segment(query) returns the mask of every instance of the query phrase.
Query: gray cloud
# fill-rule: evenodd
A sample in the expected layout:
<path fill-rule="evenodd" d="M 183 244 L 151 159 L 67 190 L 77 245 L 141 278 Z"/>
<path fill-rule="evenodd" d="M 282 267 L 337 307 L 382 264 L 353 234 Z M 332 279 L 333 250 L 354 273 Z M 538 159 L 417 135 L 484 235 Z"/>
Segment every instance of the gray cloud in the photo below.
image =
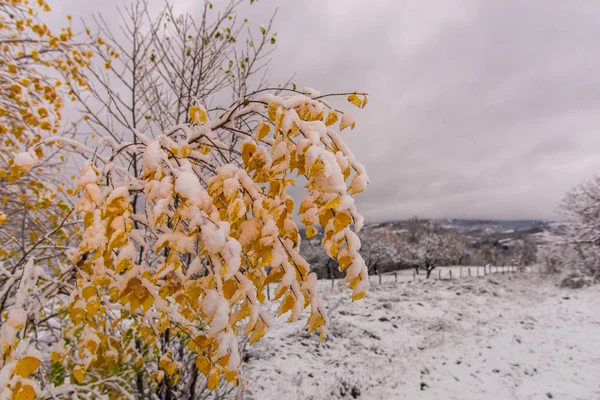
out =
<path fill-rule="evenodd" d="M 492 1 L 328 0 L 261 0 L 247 10 L 251 23 L 265 23 L 273 9 L 279 8 L 276 24 L 279 45 L 270 68 L 270 82 L 283 82 L 294 72 L 299 86 L 311 86 L 322 92 L 361 90 L 370 92 L 370 105 L 356 114 L 358 129 L 343 134 L 359 159 L 367 166 L 371 179 L 369 190 L 358 198 L 359 207 L 369 221 L 409 217 L 416 214 L 426 217 L 498 218 L 556 218 L 556 206 L 567 189 L 598 171 L 600 166 L 600 142 L 598 112 L 600 105 L 600 54 L 597 50 L 599 2 L 527 1 Z M 62 0 L 54 13 L 68 12 L 79 18 L 100 11 L 115 16 L 114 7 L 123 1 Z M 179 7 L 192 11 L 197 1 L 175 0 Z"/>

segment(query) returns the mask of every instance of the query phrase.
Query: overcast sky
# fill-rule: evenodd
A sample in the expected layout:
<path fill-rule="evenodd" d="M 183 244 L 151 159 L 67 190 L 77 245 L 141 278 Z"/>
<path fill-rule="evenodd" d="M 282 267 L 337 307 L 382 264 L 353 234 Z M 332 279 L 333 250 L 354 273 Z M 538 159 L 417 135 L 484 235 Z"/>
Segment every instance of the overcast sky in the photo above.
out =
<path fill-rule="evenodd" d="M 415 215 L 433 218 L 553 219 L 557 217 L 556 207 L 565 191 L 600 170 L 600 53 L 598 49 L 600 1 L 500 0 L 461 1 L 447 0 L 259 0 L 257 4 L 245 8 L 252 24 L 266 23 L 271 13 L 278 7 L 275 29 L 278 33 L 278 45 L 270 67 L 269 80 L 274 83 L 283 82 L 294 72 L 298 87 L 309 86 L 323 92 L 364 90 L 370 94 L 368 108 L 354 113 L 358 124 L 354 132 L 344 131 L 344 136 L 358 158 L 367 168 L 371 181 L 368 191 L 358 196 L 359 209 L 369 221 L 406 218 Z M 54 0 L 54 19 L 68 12 L 78 19 L 102 11 L 110 21 L 115 19 L 115 7 L 129 0 Z M 180 9 L 193 12 L 203 0 L 174 0 Z"/>

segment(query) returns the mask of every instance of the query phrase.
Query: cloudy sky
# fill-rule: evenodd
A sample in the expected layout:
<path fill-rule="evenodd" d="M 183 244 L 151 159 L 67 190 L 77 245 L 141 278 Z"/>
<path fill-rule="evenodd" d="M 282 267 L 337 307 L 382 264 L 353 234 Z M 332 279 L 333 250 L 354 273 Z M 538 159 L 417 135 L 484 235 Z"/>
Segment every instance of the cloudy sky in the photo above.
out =
<path fill-rule="evenodd" d="M 309 86 L 322 92 L 367 91 L 370 95 L 368 108 L 354 113 L 359 126 L 344 135 L 357 157 L 367 167 L 371 180 L 368 190 L 357 199 L 363 215 L 371 221 L 405 218 L 414 215 L 433 218 L 553 219 L 557 217 L 556 207 L 565 191 L 600 170 L 600 52 L 598 48 L 600 1 L 492 0 L 468 1 L 446 0 L 260 0 L 254 5 L 243 8 L 253 24 L 267 23 L 271 13 L 278 7 L 275 29 L 278 33 L 278 46 L 270 66 L 269 80 L 274 83 L 283 82 L 294 72 L 298 87 Z M 129 0 L 54 0 L 54 18 L 70 12 L 77 19 L 100 11 L 111 21 L 116 15 L 115 7 Z M 197 11 L 202 0 L 174 0 L 180 10 Z M 213 0 L 216 7 L 224 0 Z"/>

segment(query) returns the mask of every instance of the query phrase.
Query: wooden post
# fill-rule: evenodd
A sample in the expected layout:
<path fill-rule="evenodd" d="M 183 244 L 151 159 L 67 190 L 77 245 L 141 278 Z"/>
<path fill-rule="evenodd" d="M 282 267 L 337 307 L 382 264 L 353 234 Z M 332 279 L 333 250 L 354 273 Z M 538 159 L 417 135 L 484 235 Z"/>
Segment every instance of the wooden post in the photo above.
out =
<path fill-rule="evenodd" d="M 413 270 L 413 279 L 416 279 L 416 270 Z"/>
<path fill-rule="evenodd" d="M 331 278 L 331 286 L 333 290 L 334 287 L 334 278 Z"/>
<path fill-rule="evenodd" d="M 460 265 L 459 274 L 459 278 L 462 278 L 463 274 L 462 270 L 463 271 L 462 265 L 461 267 Z"/>
<path fill-rule="evenodd" d="M 382 278 L 380 274 L 378 273 L 379 284 L 381 285 L 382 281 Z"/>
<path fill-rule="evenodd" d="M 449 272 L 449 279 L 452 280 L 453 279 L 452 274 L 452 269 L 450 269 Z"/>
<path fill-rule="evenodd" d="M 439 269 L 438 272 L 438 279 L 441 280 L 442 279 L 441 276 L 441 269 Z"/>
<path fill-rule="evenodd" d="M 396 284 L 397 282 L 397 273 L 398 272 L 394 271 L 394 276 Z"/>
<path fill-rule="evenodd" d="M 471 277 L 471 269 L 469 266 L 468 271 L 468 276 Z"/>

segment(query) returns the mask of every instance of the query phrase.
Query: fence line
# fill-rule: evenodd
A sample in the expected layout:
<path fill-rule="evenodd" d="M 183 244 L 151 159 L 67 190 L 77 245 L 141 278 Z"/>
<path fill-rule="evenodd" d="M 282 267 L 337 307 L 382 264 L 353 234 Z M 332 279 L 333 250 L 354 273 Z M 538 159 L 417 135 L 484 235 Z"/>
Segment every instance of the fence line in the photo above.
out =
<path fill-rule="evenodd" d="M 520 267 L 516 266 L 500 266 L 487 265 L 483 266 L 461 266 L 439 267 L 434 270 L 431 275 L 430 280 L 453 280 L 476 277 L 484 277 L 490 275 L 499 275 L 516 273 L 520 271 Z M 400 270 L 389 273 L 373 275 L 368 276 L 371 283 L 377 283 L 381 284 L 387 282 L 410 282 L 416 280 L 427 280 L 425 271 L 422 271 L 417 275 L 414 269 L 412 270 Z"/>
<path fill-rule="evenodd" d="M 503 274 L 521 272 L 534 272 L 535 266 L 526 267 L 510 266 L 493 266 L 488 264 L 484 266 L 451 266 L 437 267 L 431 275 L 430 280 L 456 280 L 471 277 L 484 277 L 490 275 Z M 426 281 L 426 272 L 423 271 L 416 275 L 414 270 L 405 269 L 383 274 L 370 275 L 369 280 L 371 284 L 380 284 L 392 282 L 410 283 L 416 280 Z M 318 286 L 330 285 L 332 289 L 335 287 L 335 282 L 343 282 L 343 279 L 318 279 Z M 277 286 L 278 281 L 267 286 L 267 297 L 271 300 L 271 292 Z"/>

